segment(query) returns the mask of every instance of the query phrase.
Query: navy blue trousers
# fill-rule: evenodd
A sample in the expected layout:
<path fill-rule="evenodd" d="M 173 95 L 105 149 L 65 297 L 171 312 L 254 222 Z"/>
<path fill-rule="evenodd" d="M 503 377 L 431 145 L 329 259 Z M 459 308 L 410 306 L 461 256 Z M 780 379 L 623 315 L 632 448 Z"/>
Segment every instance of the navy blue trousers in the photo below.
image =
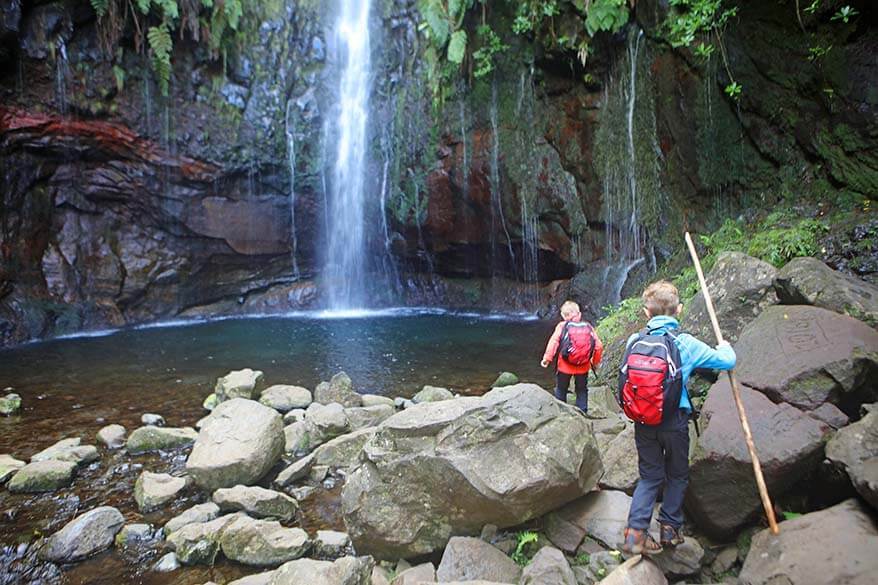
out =
<path fill-rule="evenodd" d="M 588 374 L 567 374 L 559 371 L 556 375 L 555 398 L 566 403 L 567 394 L 570 384 L 571 376 L 575 381 L 576 407 L 586 413 L 588 409 Z"/>
<path fill-rule="evenodd" d="M 652 427 L 635 423 L 635 440 L 638 457 L 639 479 L 634 492 L 628 519 L 628 526 L 639 530 L 648 529 L 654 506 L 660 493 L 664 494 L 658 522 L 678 528 L 683 524 L 683 503 L 689 477 L 688 453 L 689 449 L 688 412 L 678 410 L 678 416 L 658 426 Z"/>

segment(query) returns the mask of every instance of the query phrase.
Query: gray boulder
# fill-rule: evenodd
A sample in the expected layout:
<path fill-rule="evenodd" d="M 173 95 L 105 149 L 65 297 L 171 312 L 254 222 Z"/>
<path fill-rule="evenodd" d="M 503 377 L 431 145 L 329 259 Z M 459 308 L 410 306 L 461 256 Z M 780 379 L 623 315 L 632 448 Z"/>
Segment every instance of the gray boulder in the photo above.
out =
<path fill-rule="evenodd" d="M 170 520 L 164 526 L 164 534 L 167 536 L 176 531 L 189 524 L 203 523 L 211 521 L 215 519 L 219 516 L 220 508 L 214 502 L 209 502 L 201 504 L 194 505 Z"/>
<path fill-rule="evenodd" d="M 318 530 L 314 540 L 314 553 L 318 558 L 331 560 L 352 554 L 353 550 L 351 541 L 349 535 L 344 532 L 329 530 Z"/>
<path fill-rule="evenodd" d="M 327 466 L 333 468 L 346 468 L 354 466 L 359 460 L 360 454 L 365 443 L 371 439 L 376 433 L 376 427 L 370 427 L 339 436 L 320 446 L 314 452 L 314 464 Z"/>
<path fill-rule="evenodd" d="M 285 413 L 295 409 L 303 409 L 308 407 L 312 401 L 312 395 L 310 391 L 304 387 L 289 385 L 273 385 L 263 391 L 259 399 L 259 402 L 280 412 Z"/>
<path fill-rule="evenodd" d="M 627 518 L 631 503 L 631 497 L 621 491 L 593 491 L 546 516 L 546 535 L 553 544 L 562 550 L 569 552 L 575 551 L 587 535 L 609 548 L 618 548 L 621 544 L 624 529 L 627 525 Z"/>
<path fill-rule="evenodd" d="M 453 399 L 454 397 L 453 393 L 449 390 L 445 388 L 426 385 L 411 398 L 414 403 L 433 402 Z"/>
<path fill-rule="evenodd" d="M 215 386 L 214 393 L 220 403 L 229 400 L 237 398 L 254 399 L 258 397 L 258 390 L 261 388 L 263 380 L 263 372 L 246 368 L 245 369 L 231 372 L 225 376 L 218 378 Z"/>
<path fill-rule="evenodd" d="M 284 449 L 284 438 L 282 418 L 278 412 L 254 401 L 242 399 L 233 399 L 219 404 L 203 426 L 186 463 L 186 470 L 201 488 L 211 491 L 224 487 L 231 487 L 239 484 L 249 485 L 258 481 L 279 461 Z"/>
<path fill-rule="evenodd" d="M 517 583 L 521 575 L 521 569 L 512 559 L 495 547 L 478 538 L 460 537 L 452 537 L 448 542 L 436 574 L 439 582 L 485 580 L 506 583 Z"/>
<path fill-rule="evenodd" d="M 187 479 L 182 477 L 175 477 L 169 474 L 143 471 L 135 482 L 134 497 L 140 511 L 146 513 L 155 510 L 176 499 L 178 495 L 187 485 Z"/>
<path fill-rule="evenodd" d="M 872 585 L 878 572 L 878 530 L 868 511 L 857 500 L 851 499 L 830 508 L 782 522 L 779 535 L 772 535 L 769 530 L 762 530 L 753 537 L 750 549 L 739 576 L 741 585 L 804 585 L 819 584 Z"/>
<path fill-rule="evenodd" d="M 172 572 L 178 570 L 181 566 L 175 552 L 171 552 L 162 556 L 157 563 L 152 567 L 155 572 L 163 573 Z"/>
<path fill-rule="evenodd" d="M 314 464 L 314 455 L 311 454 L 296 461 L 283 470 L 277 477 L 274 482 L 275 486 L 281 488 L 287 487 L 308 476 Z"/>
<path fill-rule="evenodd" d="M 226 585 L 268 585 L 276 572 L 274 571 L 268 571 L 260 573 L 254 575 L 250 575 L 230 582 Z"/>
<path fill-rule="evenodd" d="M 165 421 L 164 417 L 158 414 L 152 413 L 146 413 L 141 416 L 141 423 L 145 426 L 165 426 Z"/>
<path fill-rule="evenodd" d="M 777 303 L 777 296 L 774 287 L 774 281 L 778 270 L 768 263 L 739 252 L 725 252 L 720 254 L 711 270 L 706 277 L 707 284 L 724 337 L 732 342 L 737 340 L 745 326 L 754 319 L 767 307 Z M 689 304 L 682 324 L 685 330 L 700 339 L 711 340 L 715 338 L 703 294 L 700 290 Z"/>
<path fill-rule="evenodd" d="M 861 420 L 839 430 L 836 434 L 826 445 L 826 457 L 835 464 L 845 470 L 859 494 L 874 508 L 878 509 L 878 408 L 874 405 Z"/>
<path fill-rule="evenodd" d="M 347 408 L 343 410 L 349 422 L 349 428 L 353 431 L 364 428 L 376 426 L 388 418 L 396 413 L 396 409 L 391 405 L 381 405 Z"/>
<path fill-rule="evenodd" d="M 317 445 L 312 445 L 311 434 L 310 430 L 312 426 L 304 420 L 301 420 L 290 424 L 284 427 L 283 431 L 284 435 L 284 451 L 287 453 L 298 454 L 310 452 Z"/>
<path fill-rule="evenodd" d="M 284 528 L 278 521 L 257 520 L 241 515 L 224 529 L 220 538 L 220 544 L 223 554 L 230 559 L 251 566 L 277 566 L 283 563 L 300 558 L 311 549 L 311 541 L 305 531 L 299 528 Z"/>
<path fill-rule="evenodd" d="M 215 407 L 219 404 L 220 401 L 215 393 L 212 393 L 206 397 L 202 404 L 203 408 L 209 411 L 213 411 Z"/>
<path fill-rule="evenodd" d="M 690 481 L 685 504 L 693 520 L 704 530 L 716 537 L 731 536 L 761 510 L 762 506 L 753 474 L 752 466 L 728 380 L 724 376 L 710 390 L 701 415 L 701 436 L 695 449 L 690 468 Z M 741 394 L 769 492 L 776 499 L 797 482 L 814 470 L 823 459 L 824 438 L 829 429 L 823 424 L 785 403 L 774 404 L 763 394 L 742 385 Z"/>
<path fill-rule="evenodd" d="M 554 547 L 547 546 L 540 549 L 522 573 L 520 585 L 577 585 L 575 575 L 563 553 Z"/>
<path fill-rule="evenodd" d="M 167 543 L 175 551 L 180 562 L 187 565 L 203 564 L 212 566 L 220 548 L 220 539 L 226 527 L 244 515 L 234 514 L 219 517 L 211 521 L 186 524 L 173 532 L 167 537 Z"/>
<path fill-rule="evenodd" d="M 111 450 L 122 448 L 125 444 L 126 440 L 126 430 L 124 426 L 117 424 L 111 424 L 100 429 L 97 434 L 97 440 Z"/>
<path fill-rule="evenodd" d="M 390 585 L 419 585 L 423 583 L 436 583 L 436 570 L 432 563 L 426 562 L 404 570 L 400 572 L 395 576 Z"/>
<path fill-rule="evenodd" d="M 350 431 L 350 422 L 347 417 L 344 407 L 338 403 L 323 404 L 315 402 L 306 410 L 305 421 L 310 439 L 310 445 L 312 449 L 325 442 Z"/>
<path fill-rule="evenodd" d="M 836 406 L 827 402 L 818 407 L 813 410 L 806 412 L 812 417 L 825 423 L 834 429 L 839 429 L 845 426 L 849 423 L 849 417 Z"/>
<path fill-rule="evenodd" d="M 363 407 L 380 406 L 388 406 L 395 407 L 394 400 L 391 398 L 384 396 L 372 394 L 362 394 L 361 397 Z"/>
<path fill-rule="evenodd" d="M 634 423 L 626 423 L 623 431 L 610 440 L 605 448 L 601 450 L 604 472 L 599 484 L 602 489 L 625 491 L 628 495 L 632 494 L 639 477 L 636 446 L 634 440 Z"/>
<path fill-rule="evenodd" d="M 517 375 L 511 372 L 501 372 L 495 380 L 491 385 L 491 388 L 498 388 L 508 386 L 515 385 L 519 383 L 519 379 Z"/>
<path fill-rule="evenodd" d="M 837 404 L 852 400 L 857 402 L 878 400 L 878 386 L 869 383 L 878 373 L 878 332 L 856 319 L 811 306 L 774 306 L 768 308 L 744 330 L 736 346 L 738 357 L 737 373 L 741 383 L 763 392 L 776 402 L 782 401 L 806 410 L 815 409 L 827 401 Z"/>
<path fill-rule="evenodd" d="M 593 489 L 602 471 L 598 450 L 586 419 L 572 408 L 555 400 L 552 395 L 536 385 L 521 384 L 492 390 L 483 396 L 418 404 L 384 421 L 377 429 L 375 436 L 364 445 L 359 464 L 349 475 L 342 493 L 344 519 L 358 552 L 386 559 L 406 558 L 442 549 L 453 534 L 477 534 L 486 523 L 506 528 L 528 521 Z"/>
<path fill-rule="evenodd" d="M 97 448 L 91 445 L 81 445 L 81 438 L 70 438 L 61 440 L 49 447 L 35 454 L 31 458 L 31 463 L 35 462 L 51 460 L 66 461 L 81 465 L 95 461 L 99 459 L 99 454 Z"/>
<path fill-rule="evenodd" d="M 67 461 L 47 460 L 28 464 L 23 467 L 12 476 L 7 487 L 10 492 L 17 493 L 33 493 L 53 491 L 66 486 L 72 482 L 74 473 L 77 467 L 75 463 Z"/>
<path fill-rule="evenodd" d="M 653 562 L 640 554 L 629 559 L 617 568 L 605 578 L 600 581 L 598 585 L 667 585 L 668 581 L 658 566 Z"/>
<path fill-rule="evenodd" d="M 332 403 L 336 403 L 340 404 L 344 407 L 357 407 L 362 406 L 362 397 L 352 389 L 352 380 L 343 372 L 340 372 L 332 377 L 329 382 L 321 382 L 314 391 L 314 401 L 321 404 L 327 405 Z"/>
<path fill-rule="evenodd" d="M 776 276 L 775 285 L 781 303 L 798 305 L 803 304 L 813 305 L 835 312 L 849 315 L 866 322 L 873 326 L 878 325 L 878 287 L 857 278 L 835 271 L 818 259 L 809 257 L 795 258 L 785 265 Z"/>
<path fill-rule="evenodd" d="M 22 402 L 20 395 L 16 393 L 7 393 L 4 397 L 0 397 L 0 415 L 8 416 L 16 413 L 20 410 Z"/>
<path fill-rule="evenodd" d="M 251 516 L 259 518 L 275 518 L 286 522 L 293 519 L 298 509 L 298 504 L 296 500 L 285 494 L 256 486 L 250 487 L 239 485 L 231 488 L 222 488 L 215 491 L 212 498 L 222 511 L 243 511 Z"/>
<path fill-rule="evenodd" d="M 653 556 L 652 558 L 665 574 L 684 576 L 694 575 L 700 572 L 705 556 L 704 549 L 697 539 L 690 537 L 684 537 L 684 542 L 676 547 L 664 547 L 662 553 Z"/>
<path fill-rule="evenodd" d="M 371 585 L 371 574 L 374 564 L 370 557 L 353 557 L 347 556 L 332 562 L 308 559 L 301 559 L 289 562 L 280 567 L 273 575 L 268 585 Z"/>
<path fill-rule="evenodd" d="M 127 451 L 132 454 L 139 454 L 152 451 L 165 450 L 187 447 L 194 443 L 198 435 L 195 429 L 188 427 L 180 428 L 149 426 L 145 426 L 134 430 L 128 437 L 126 444 Z"/>
<path fill-rule="evenodd" d="M 38 554 L 41 559 L 52 562 L 72 562 L 79 561 L 111 547 L 115 536 L 121 529 L 124 523 L 124 517 L 116 508 L 103 506 L 93 509 L 76 517 L 49 538 Z"/>
<path fill-rule="evenodd" d="M 285 425 L 289 425 L 298 422 L 304 421 L 306 412 L 304 408 L 298 408 L 290 411 L 284 414 L 283 420 Z"/>
<path fill-rule="evenodd" d="M 154 538 L 154 532 L 151 524 L 141 523 L 125 524 L 116 535 L 114 539 L 115 547 L 122 548 L 130 547 L 150 541 Z"/>
<path fill-rule="evenodd" d="M 16 459 L 10 455 L 6 454 L 0 454 L 0 485 L 6 482 L 9 478 L 26 465 L 25 462 Z"/>

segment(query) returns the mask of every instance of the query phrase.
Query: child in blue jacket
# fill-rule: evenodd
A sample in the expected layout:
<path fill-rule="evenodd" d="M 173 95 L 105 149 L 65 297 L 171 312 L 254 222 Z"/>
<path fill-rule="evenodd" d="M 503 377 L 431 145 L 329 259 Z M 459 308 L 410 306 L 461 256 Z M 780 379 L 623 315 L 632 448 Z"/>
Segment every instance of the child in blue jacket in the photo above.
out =
<path fill-rule="evenodd" d="M 736 364 L 736 353 L 726 341 L 714 348 L 688 334 L 680 333 L 672 337 L 680 355 L 683 390 L 677 412 L 665 418 L 659 425 L 651 426 L 635 423 L 635 440 L 638 457 L 639 478 L 633 497 L 624 536 L 623 551 L 634 554 L 654 554 L 662 551 L 662 546 L 676 546 L 684 542 L 679 529 L 683 522 L 683 502 L 689 475 L 688 453 L 689 449 L 688 422 L 692 408 L 686 385 L 691 372 L 697 368 L 731 370 Z M 676 287 L 668 281 L 658 281 L 648 286 L 642 296 L 643 310 L 648 319 L 647 328 L 651 335 L 665 334 L 679 329 L 678 317 L 682 309 Z M 654 506 L 660 492 L 664 495 L 659 517 L 660 531 L 660 545 L 648 532 Z M 629 347 L 639 336 L 635 333 L 628 341 Z"/>

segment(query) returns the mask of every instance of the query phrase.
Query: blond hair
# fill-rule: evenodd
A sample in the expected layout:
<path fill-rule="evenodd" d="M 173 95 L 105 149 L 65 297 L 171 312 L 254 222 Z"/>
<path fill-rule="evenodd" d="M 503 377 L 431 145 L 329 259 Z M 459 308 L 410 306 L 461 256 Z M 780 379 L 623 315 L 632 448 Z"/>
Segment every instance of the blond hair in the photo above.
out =
<path fill-rule="evenodd" d="M 574 316 L 580 312 L 580 307 L 576 302 L 568 300 L 563 303 L 560 309 L 561 316 L 566 320 L 566 319 Z"/>
<path fill-rule="evenodd" d="M 642 294 L 642 300 L 644 308 L 649 312 L 651 316 L 666 315 L 675 315 L 679 304 L 679 296 L 677 288 L 670 282 L 666 280 L 660 280 L 649 285 Z"/>

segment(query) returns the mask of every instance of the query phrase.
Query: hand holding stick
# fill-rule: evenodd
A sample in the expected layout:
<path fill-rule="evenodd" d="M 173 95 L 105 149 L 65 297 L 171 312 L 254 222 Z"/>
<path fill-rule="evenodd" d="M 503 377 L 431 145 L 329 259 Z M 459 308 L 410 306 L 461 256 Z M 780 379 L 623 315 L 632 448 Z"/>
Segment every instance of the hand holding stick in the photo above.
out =
<path fill-rule="evenodd" d="M 774 511 L 764 479 L 760 463 L 756 451 L 751 431 L 742 400 L 737 380 L 733 369 L 727 372 L 731 384 L 732 392 L 744 433 L 747 446 L 752 462 L 755 477 L 764 509 L 768 520 L 771 533 L 775 535 L 779 534 L 779 529 L 775 516 Z M 696 270 L 700 286 L 704 296 L 706 306 L 718 343 L 722 344 L 724 341 L 698 256 L 690 234 L 686 232 L 685 239 Z"/>

